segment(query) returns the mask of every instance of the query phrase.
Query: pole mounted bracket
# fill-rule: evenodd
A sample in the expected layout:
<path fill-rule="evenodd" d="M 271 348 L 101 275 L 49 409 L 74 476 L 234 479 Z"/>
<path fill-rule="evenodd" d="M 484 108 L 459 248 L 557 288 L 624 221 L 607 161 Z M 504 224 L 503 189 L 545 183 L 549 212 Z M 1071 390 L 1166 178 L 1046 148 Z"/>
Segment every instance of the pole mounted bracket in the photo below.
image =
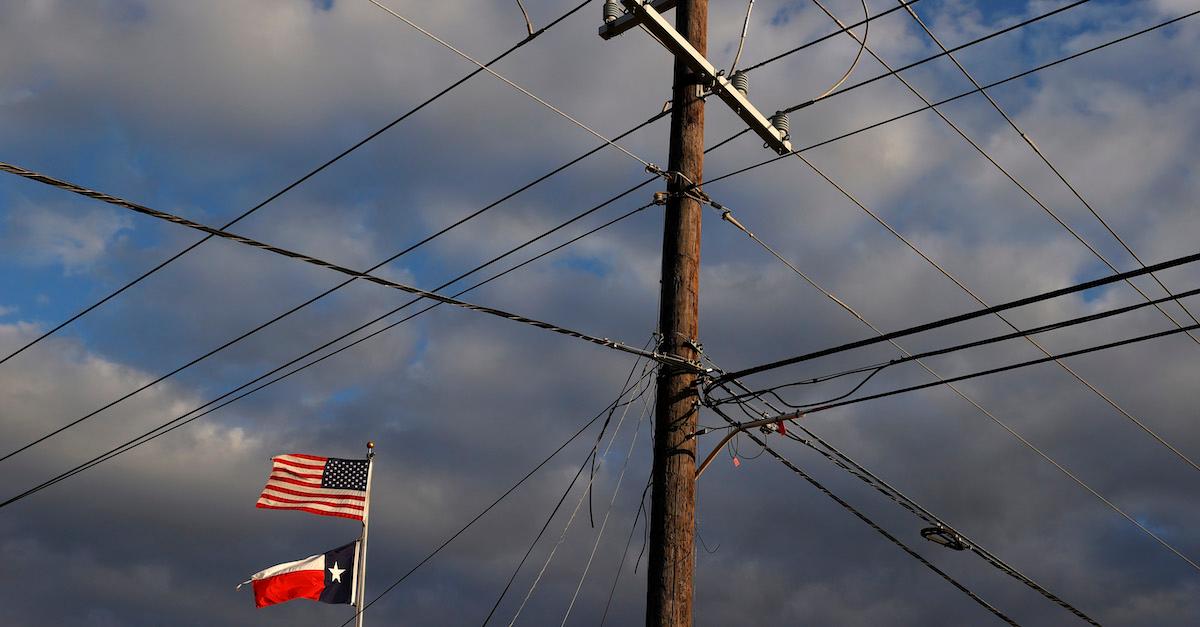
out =
<path fill-rule="evenodd" d="M 606 40 L 641 25 L 670 52 L 687 66 L 717 96 L 729 106 L 771 149 L 782 155 L 793 151 L 786 130 L 777 129 L 742 93 L 732 86 L 731 81 L 720 72 L 665 20 L 660 12 L 674 8 L 676 0 L 658 0 L 651 2 L 640 0 L 621 0 L 628 12 L 603 25 L 598 32 Z"/>

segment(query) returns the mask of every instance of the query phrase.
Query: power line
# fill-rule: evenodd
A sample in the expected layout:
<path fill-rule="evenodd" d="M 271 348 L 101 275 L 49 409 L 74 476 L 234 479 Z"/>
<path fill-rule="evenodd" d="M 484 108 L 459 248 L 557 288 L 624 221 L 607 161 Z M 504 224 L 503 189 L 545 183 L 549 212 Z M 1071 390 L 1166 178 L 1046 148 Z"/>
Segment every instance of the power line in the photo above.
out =
<path fill-rule="evenodd" d="M 1024 141 L 1028 146 L 1099 222 L 1107 231 L 1129 254 L 1140 266 L 1145 267 L 1145 263 L 1110 225 L 1092 206 L 1081 193 L 1049 159 L 1043 152 L 991 95 L 987 93 L 970 73 L 946 47 L 911 7 L 905 7 L 910 16 L 931 39 L 941 49 L 961 72 L 980 92 L 1007 123 Z M 1200 320 L 1181 302 L 1176 302 L 1194 323 L 1200 324 Z M 1151 273 L 1151 278 L 1169 295 L 1173 293 L 1156 275 Z M 1115 267 L 1105 261 L 1115 272 Z M 1189 336 L 1195 341 L 1200 342 L 1193 336 Z M 1093 251 L 1099 257 L 1099 252 Z M 903 4 L 902 0 L 897 1 Z"/>
<path fill-rule="evenodd" d="M 170 377 L 255 334 L 312 304 L 338 291 L 358 278 L 353 277 L 301 303 L 265 322 L 141 386 L 88 414 L 76 422 L 81 422 L 120 403 Z M 402 257 L 438 237 L 477 217 L 519 194 L 557 174 L 604 148 L 608 144 L 603 144 L 558 167 L 483 207 L 398 252 L 368 269 L 366 272 L 371 272 Z M 648 125 L 665 115 L 660 114 L 650 118 L 618 137 L 622 137 Z M 45 176 L 46 180 L 34 179 L 47 184 L 54 185 L 58 182 Z M 655 179 L 646 179 L 643 185 Z M 0 458 L 1 462 L 12 454 Z M 625 191 L 630 194 L 636 188 Z"/>
<path fill-rule="evenodd" d="M 799 46 L 743 69 L 747 73 L 779 60 L 840 35 L 847 30 L 868 24 L 873 21 L 900 10 L 905 7 L 894 7 L 873 15 L 869 15 L 865 19 L 807 42 Z M 911 0 L 905 4 L 909 6 L 917 4 L 920 0 Z"/>
<path fill-rule="evenodd" d="M 894 72 L 892 66 L 877 54 L 851 31 L 846 31 L 847 35 L 856 41 L 860 41 L 869 54 L 890 72 L 914 95 L 926 105 L 931 105 L 934 113 L 1031 200 L 1099 260 L 1115 272 L 1120 270 L 1102 254 L 1006 168 L 1002 165 L 960 127 L 947 116 L 904 77 Z M 1070 374 L 1086 387 L 1100 396 L 1117 410 L 1131 420 L 1136 420 L 1108 397 L 1073 371 L 1066 369 Z M 811 0 L 837 24 L 842 25 L 841 21 L 825 7 L 821 0 Z M 1183 326 L 1172 315 L 1160 306 L 1156 306 L 1157 310 L 1177 327 Z M 1149 296 L 1133 283 L 1129 282 L 1130 287 L 1145 300 L 1150 300 Z M 1043 353 L 1048 352 L 1031 339 L 1030 342 Z M 1200 339 L 1188 335 L 1194 342 L 1200 345 Z M 978 88 L 983 89 L 971 78 L 972 83 Z M 1199 472 L 1200 465 L 1192 464 Z"/>
<path fill-rule="evenodd" d="M 554 451 L 473 518 L 460 528 L 424 558 L 361 608 L 340 627 L 344 627 L 354 621 L 358 615 L 364 612 L 381 598 L 389 593 L 402 583 L 425 564 L 482 518 L 564 449 L 611 408 L 619 403 L 624 394 L 628 392 L 628 388 L 621 392 L 617 399 L 604 408 L 580 428 L 576 432 Z M 634 365 L 636 369 L 636 360 Z"/>
<path fill-rule="evenodd" d="M 970 551 L 998 570 L 1015 579 L 1089 624 L 1100 625 L 1096 621 L 1073 605 L 1048 590 L 1031 578 L 966 536 L 883 479 L 807 428 L 793 421 L 792 425 L 806 435 L 808 440 L 789 432 L 780 435 L 800 443 L 821 455 L 838 467 L 859 479 L 922 520 L 949 535 L 960 544 L 962 548 Z M 769 404 L 768 400 L 758 398 L 777 413 L 781 413 Z M 741 382 L 733 381 L 741 389 L 750 392 Z"/>
<path fill-rule="evenodd" d="M 376 0 L 367 0 L 373 4 L 463 58 L 505 83 L 584 130 L 642 164 L 649 171 L 657 171 L 654 165 L 614 142 L 582 122 L 541 98 L 522 86 L 492 70 L 488 65 L 481 62 L 455 47 L 436 35 Z"/>
<path fill-rule="evenodd" d="M 239 392 L 361 331 L 418 302 L 420 298 L 410 300 L 396 308 L 361 325 L 241 385 L 106 452 L 0 503 L 2 508 L 129 451 L 263 389 L 290 377 L 304 370 L 387 331 L 441 305 L 435 303 L 296 368 L 243 393 Z M 643 205 L 567 241 L 458 292 L 458 296 L 483 286 L 599 231 L 642 211 L 652 205 Z M 486 267 L 624 195 L 616 197 L 509 251 L 445 283 L 437 289 L 442 289 Z"/>
<path fill-rule="evenodd" d="M 587 575 L 593 563 L 597 551 L 616 501 L 624 477 L 628 468 L 641 426 L 650 407 L 649 401 L 643 406 L 643 412 L 639 419 L 631 444 L 614 487 L 612 496 L 601 525 L 597 533 L 592 549 L 570 602 L 563 616 L 560 627 L 564 627 L 577 600 Z"/>
<path fill-rule="evenodd" d="M 1150 306 L 1176 299 L 1182 299 L 1200 294 L 1200 287 L 1147 302 L 1141 302 L 1130 305 L 1029 328 L 1010 333 L 999 335 L 914 354 L 907 354 L 902 357 L 877 364 L 847 371 L 837 375 L 822 377 L 801 383 L 819 382 L 841 376 L 869 371 L 873 376 L 883 369 L 910 362 L 1019 338 L 1087 323 L 1127 313 Z M 785 383 L 760 390 L 762 394 L 801 384 L 797 383 Z M 739 397 L 731 397 L 720 401 L 737 401 Z"/>
<path fill-rule="evenodd" d="M 481 625 L 485 627 L 495 614 L 518 574 L 538 543 L 545 533 L 588 463 L 594 459 L 604 432 L 604 428 L 612 418 L 615 410 L 623 406 L 627 406 L 637 401 L 649 390 L 651 386 L 646 386 L 638 395 L 621 405 L 610 405 L 605 423 L 595 443 L 584 460 L 576 474 L 561 496 L 541 527 L 539 531 L 516 566 Z M 625 384 L 625 389 L 634 389 L 630 386 L 637 364 L 636 360 L 634 366 L 630 371 Z M 648 376 L 649 371 L 644 371 L 639 379 L 638 384 Z"/>
<path fill-rule="evenodd" d="M 855 90 L 891 76 L 896 73 L 903 72 L 961 50 L 989 40 L 1004 34 L 1015 31 L 1091 1 L 1092 0 L 1077 0 L 1042 14 L 1037 15 L 956 46 L 945 52 L 932 55 L 856 83 L 821 98 L 823 100 Z M 788 113 L 810 106 L 816 103 L 819 99 L 813 99 L 786 109 Z M 894 7 L 876 17 L 911 6 L 916 2 L 909 2 L 906 6 Z M 852 25 L 830 35 L 830 37 L 843 33 L 856 25 Z M 766 61 L 770 62 L 780 58 L 776 57 Z"/>
<path fill-rule="evenodd" d="M 946 383 L 948 388 L 994 423 L 1002 428 L 1024 446 L 1052 465 L 1079 486 L 1161 544 L 1162 540 L 1031 442 L 1018 433 L 993 413 L 952 383 Z M 906 356 L 913 356 L 910 352 L 843 300 L 821 285 L 731 216 L 727 209 L 721 217 L 744 233 L 825 297 L 876 333 L 881 341 L 885 340 Z M 972 542 L 971 550 L 990 563 L 1086 621 L 1093 622 L 1090 618 L 999 558 Z M 792 423 L 814 439 L 821 442 L 838 455 L 867 474 L 871 473 L 802 426 Z M 722 388 L 731 383 L 746 392 L 751 392 L 739 379 L 712 364 L 717 371 L 721 372 Z M 937 380 L 945 383 L 945 378 L 919 358 L 914 358 L 917 364 Z M 876 477 L 879 483 L 885 485 L 901 498 L 908 500 L 904 495 Z M 919 505 L 912 504 L 937 520 L 937 524 L 949 527 Z M 782 413 L 763 398 L 755 396 L 778 414 Z M 705 355 L 705 359 L 712 363 L 712 359 Z"/>
<path fill-rule="evenodd" d="M 513 627 L 535 590 L 555 556 L 558 548 L 562 545 L 585 499 L 589 493 L 594 480 L 594 476 L 589 480 L 587 488 L 580 497 L 565 525 L 558 541 L 552 548 L 509 623 L 507 627 Z M 650 404 L 647 402 L 638 420 L 621 474 L 623 479 L 625 469 L 631 456 Z M 624 413 L 616 428 L 618 431 L 625 417 Z M 616 431 L 614 431 L 613 442 L 616 437 Z M 616 488 L 619 489 L 620 483 L 619 481 Z M 609 446 L 611 449 L 612 441 Z"/>
<path fill-rule="evenodd" d="M 866 401 L 879 399 L 936 386 L 1000 373 L 1095 352 L 1156 339 L 1190 331 L 1200 329 L 1200 323 L 1179 328 L 1166 330 L 1057 354 L 1034 359 L 949 378 L 944 380 L 921 384 L 833 403 L 825 404 L 805 412 L 806 414 L 815 413 Z M 1200 572 L 1200 566 L 1185 558 L 1195 568 Z"/>
<path fill-rule="evenodd" d="M 268 252 L 327 269 L 359 279 L 442 303 L 532 326 L 631 354 L 680 367 L 688 367 L 688 363 L 677 358 L 643 350 L 621 342 L 589 335 L 563 327 L 490 307 L 478 305 L 369 274 L 368 271 L 359 271 L 298 252 L 269 244 L 244 236 L 212 227 L 172 214 L 134 203 L 120 198 L 27 170 L 18 166 L 0 162 L 0 171 L 9 172 L 68 191 L 118 206 L 146 215 Z"/>
<path fill-rule="evenodd" d="M 965 594 L 972 600 L 1009 625 L 1018 625 L 1017 623 L 970 589 L 936 566 L 843 499 L 835 494 L 813 477 L 782 456 L 754 434 L 747 431 L 748 436 L 765 451 L 818 490 L 910 556 Z M 718 408 L 710 408 L 732 425 L 737 423 Z"/>
<path fill-rule="evenodd" d="M 360 148 L 377 137 L 458 87 L 482 71 L 482 68 L 477 68 L 441 91 L 323 163 L 241 214 L 234 219 L 222 225 L 221 229 L 229 228 Z M 4 363 L 38 343 L 117 296 L 209 240 L 212 236 L 206 236 L 140 275 L 135 279 L 82 310 L 1 359 L 0 364 Z M 585 0 L 547 25 L 526 37 L 488 62 L 487 66 L 495 64 L 587 5 L 590 0 Z"/>
<path fill-rule="evenodd" d="M 301 304 L 200 356 L 190 361 L 141 387 L 136 389 L 87 415 L 79 420 L 85 420 L 121 402 L 194 365 L 287 317 L 305 307 L 337 291 L 355 279 L 351 279 Z M 414 244 L 367 271 L 369 272 L 398 258 L 487 211 L 518 194 L 562 171 L 607 146 L 609 139 L 605 143 L 591 150 L 510 193 L 509 194 Z M 664 111 L 650 118 L 615 138 L 618 142 L 622 138 L 644 127 L 666 115 L 670 111 Z M 728 143 L 746 131 L 732 136 L 716 144 L 707 150 L 711 151 Z M 544 32 L 570 15 L 569 12 L 537 32 Z M 386 127 L 364 140 L 350 150 L 365 143 L 389 127 Z M 576 11 L 581 7 L 576 7 L 572 12 Z M 898 7 L 887 12 L 900 9 Z M 842 32 L 837 30 L 834 35 Z M 647 183 L 654 179 L 647 179 Z M 280 191 L 280 195 L 287 190 Z M 476 72 L 483 71 L 477 68 Z M 309 175 L 315 174 L 319 169 Z"/>
<path fill-rule="evenodd" d="M 1200 14 L 1200 10 L 1197 10 L 1060 58 L 1023 71 L 985 85 L 980 89 L 972 89 L 944 99 L 839 135 L 762 161 L 707 180 L 706 184 L 711 185 L 721 180 L 727 179 L 787 158 L 799 153 L 808 151 L 846 139 L 881 127 L 931 109 L 935 106 L 941 106 L 994 87 L 1018 80 L 1041 71 L 1166 27 Z M 787 112 L 793 112 L 805 105 L 799 105 L 783 110 Z M 892 74 L 882 74 L 878 78 L 884 78 Z M 939 54 L 922 61 L 932 60 Z M 951 49 L 955 51 L 963 46 Z"/>
<path fill-rule="evenodd" d="M 928 331 L 1044 301 L 1093 289 L 1139 276 L 1185 265 L 1200 262 L 1200 252 L 1141 268 L 1114 274 L 1035 295 L 925 323 L 824 349 L 740 370 L 719 376 L 708 389 L 725 382 L 774 369 L 911 335 Z M 1138 303 L 1136 307 L 1145 307 L 1148 303 Z M 778 256 L 769 246 L 769 251 Z"/>

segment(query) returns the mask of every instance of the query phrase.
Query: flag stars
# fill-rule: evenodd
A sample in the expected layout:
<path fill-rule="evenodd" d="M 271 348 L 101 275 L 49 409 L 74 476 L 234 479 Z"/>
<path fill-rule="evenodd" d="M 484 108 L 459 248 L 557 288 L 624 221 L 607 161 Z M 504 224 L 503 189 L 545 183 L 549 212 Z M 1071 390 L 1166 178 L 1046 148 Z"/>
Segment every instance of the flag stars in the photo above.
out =
<path fill-rule="evenodd" d="M 341 583 L 341 575 L 346 569 L 339 568 L 338 562 L 336 560 L 334 564 L 329 570 L 330 572 L 332 581 L 335 582 Z"/>

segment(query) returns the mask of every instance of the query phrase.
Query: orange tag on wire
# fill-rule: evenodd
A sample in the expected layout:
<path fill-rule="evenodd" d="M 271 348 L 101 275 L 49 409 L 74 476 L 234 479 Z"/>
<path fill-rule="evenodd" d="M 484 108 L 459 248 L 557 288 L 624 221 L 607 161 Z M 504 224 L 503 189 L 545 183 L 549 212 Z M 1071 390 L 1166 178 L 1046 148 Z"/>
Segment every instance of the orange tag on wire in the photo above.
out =
<path fill-rule="evenodd" d="M 733 457 L 732 461 L 734 467 L 740 467 L 741 463 L 739 458 L 737 457 Z"/>

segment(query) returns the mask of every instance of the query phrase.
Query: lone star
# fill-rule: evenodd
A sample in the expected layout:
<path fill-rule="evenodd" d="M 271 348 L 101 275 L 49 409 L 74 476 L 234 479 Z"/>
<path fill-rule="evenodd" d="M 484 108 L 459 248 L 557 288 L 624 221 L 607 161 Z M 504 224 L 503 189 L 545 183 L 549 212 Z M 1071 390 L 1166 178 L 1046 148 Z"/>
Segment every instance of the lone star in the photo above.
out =
<path fill-rule="evenodd" d="M 338 563 L 336 561 L 332 568 L 327 569 L 330 571 L 332 581 L 335 582 L 342 583 L 340 578 L 342 574 L 346 569 L 342 569 L 338 567 Z"/>

